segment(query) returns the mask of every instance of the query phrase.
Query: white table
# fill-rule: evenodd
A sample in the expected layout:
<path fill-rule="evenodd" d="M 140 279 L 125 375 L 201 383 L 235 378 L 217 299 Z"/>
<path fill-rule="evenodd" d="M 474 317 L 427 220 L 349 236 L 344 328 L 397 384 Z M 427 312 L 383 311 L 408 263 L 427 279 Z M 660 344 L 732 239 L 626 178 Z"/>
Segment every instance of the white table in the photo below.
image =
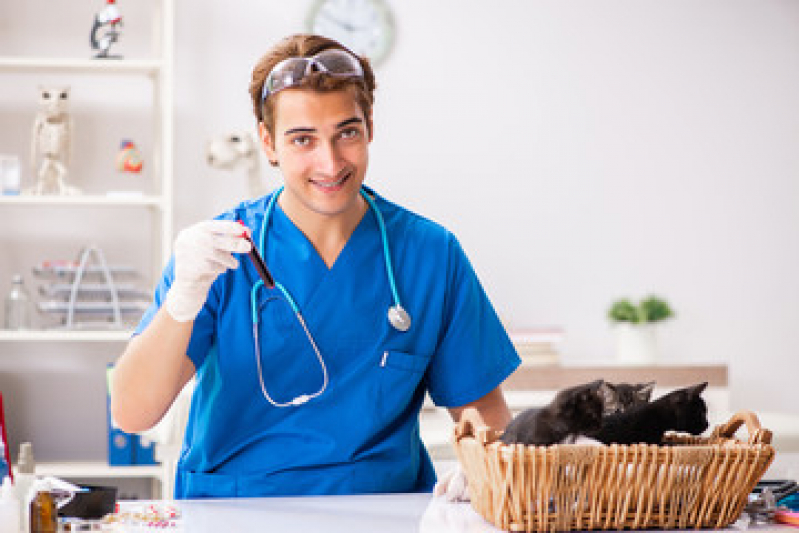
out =
<path fill-rule="evenodd" d="M 218 533 L 254 531 L 266 531 L 343 533 L 376 532 L 386 533 L 413 532 L 419 531 L 420 522 L 431 499 L 431 494 L 382 494 L 378 495 L 300 497 L 223 499 L 215 500 L 181 500 L 167 503 L 177 507 L 182 515 L 177 529 L 148 528 L 120 529 L 120 531 L 175 531 L 195 533 Z M 123 502 L 121 506 L 122 511 L 143 505 L 137 502 Z"/>
<path fill-rule="evenodd" d="M 440 498 L 433 498 L 428 494 L 387 494 L 381 495 L 331 496 L 292 498 L 267 498 L 212 500 L 189 500 L 173 502 L 182 512 L 181 527 L 172 531 L 196 533 L 212 533 L 250 531 L 284 531 L 336 533 L 411 533 L 495 533 L 499 531 L 474 512 L 468 503 L 449 503 Z M 759 531 L 797 531 L 789 526 L 773 525 L 761 526 L 751 529 Z M 152 531 L 171 531 L 163 528 L 152 528 Z M 151 531 L 138 528 L 134 531 Z"/>

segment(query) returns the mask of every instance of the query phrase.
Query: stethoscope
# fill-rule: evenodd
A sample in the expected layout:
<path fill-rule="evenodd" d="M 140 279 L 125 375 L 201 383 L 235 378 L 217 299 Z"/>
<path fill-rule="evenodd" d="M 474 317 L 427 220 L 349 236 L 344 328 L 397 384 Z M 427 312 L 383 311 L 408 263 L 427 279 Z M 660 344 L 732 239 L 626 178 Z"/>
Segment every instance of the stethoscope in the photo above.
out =
<path fill-rule="evenodd" d="M 265 285 L 262 280 L 258 280 L 251 289 L 251 311 L 256 362 L 260 386 L 264 396 L 269 403 L 277 407 L 299 406 L 320 395 L 326 390 L 328 383 L 328 373 L 324 359 L 315 341 L 306 324 L 297 304 L 287 289 L 278 281 L 274 279 L 274 285 L 283 295 L 293 311 L 316 355 L 323 372 L 323 384 L 317 392 L 310 394 L 302 394 L 287 402 L 277 402 L 268 393 L 263 376 L 258 329 L 259 318 L 258 305 L 258 290 Z M 387 233 L 381 211 L 366 190 L 362 186 L 360 193 L 376 216 L 380 232 L 387 275 L 393 299 L 393 305 L 389 307 L 387 317 L 389 322 L 397 331 L 404 332 L 411 327 L 411 319 L 409 315 L 401 305 L 396 285 L 390 253 Z M 280 187 L 270 198 L 264 214 L 259 242 L 259 250 L 265 255 L 265 242 L 267 230 L 274 208 L 275 203 L 284 188 Z"/>

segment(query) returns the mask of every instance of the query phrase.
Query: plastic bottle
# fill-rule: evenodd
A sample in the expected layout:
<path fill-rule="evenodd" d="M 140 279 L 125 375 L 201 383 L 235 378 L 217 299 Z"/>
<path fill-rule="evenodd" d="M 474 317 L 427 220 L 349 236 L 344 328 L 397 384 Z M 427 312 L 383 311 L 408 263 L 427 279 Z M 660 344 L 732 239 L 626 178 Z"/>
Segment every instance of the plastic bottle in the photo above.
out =
<path fill-rule="evenodd" d="M 2 487 L 0 490 L 0 533 L 19 533 L 21 529 L 20 508 L 18 499 L 16 497 L 15 491 L 10 477 L 6 476 L 3 480 Z"/>
<path fill-rule="evenodd" d="M 17 463 L 15 478 L 15 487 L 21 510 L 20 514 L 23 526 L 22 533 L 28 533 L 30 524 L 30 511 L 28 498 L 35 481 L 35 464 L 32 446 L 30 442 L 21 443 Z"/>
<path fill-rule="evenodd" d="M 5 328 L 12 330 L 26 329 L 30 328 L 31 314 L 30 309 L 31 303 L 31 299 L 24 284 L 23 275 L 17 274 L 12 277 L 12 287 L 5 300 Z"/>

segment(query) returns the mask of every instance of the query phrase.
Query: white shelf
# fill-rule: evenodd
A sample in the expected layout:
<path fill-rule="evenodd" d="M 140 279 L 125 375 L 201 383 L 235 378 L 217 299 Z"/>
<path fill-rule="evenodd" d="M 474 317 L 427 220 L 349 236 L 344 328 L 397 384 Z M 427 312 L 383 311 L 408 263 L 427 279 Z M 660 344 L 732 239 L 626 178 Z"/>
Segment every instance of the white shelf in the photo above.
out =
<path fill-rule="evenodd" d="M 117 59 L 95 59 L 86 57 L 58 57 L 61 51 L 56 47 L 40 56 L 12 56 L 8 50 L 0 51 L 0 75 L 12 83 L 27 83 L 57 76 L 64 83 L 81 80 L 112 81 L 122 84 L 132 81 L 138 86 L 152 87 L 152 102 L 141 107 L 142 121 L 151 126 L 150 152 L 146 159 L 152 162 L 152 188 L 128 191 L 116 191 L 70 196 L 0 196 L 0 210 L 12 230 L 15 226 L 15 218 L 24 216 L 27 211 L 55 209 L 61 217 L 80 217 L 81 221 L 99 221 L 97 232 L 103 231 L 102 220 L 106 217 L 115 217 L 121 209 L 125 217 L 139 208 L 151 217 L 150 234 L 132 241 L 129 254 L 142 254 L 142 261 L 150 259 L 145 279 L 158 280 L 163 266 L 171 256 L 173 204 L 174 157 L 174 50 L 175 0 L 156 0 L 148 4 L 151 14 L 150 35 L 152 56 Z M 51 357 L 52 347 L 63 346 L 69 352 L 81 352 L 86 346 L 128 342 L 132 330 L 102 329 L 105 323 L 86 325 L 95 329 L 64 329 L 11 331 L 0 329 L 0 357 L 18 351 L 29 344 L 36 347 L 31 355 L 42 359 L 35 366 L 33 372 L 40 373 L 39 367 L 57 365 Z M 104 478 L 110 486 L 117 479 L 139 478 L 151 481 L 154 497 L 159 497 L 164 488 L 171 486 L 170 466 L 111 466 L 103 461 L 42 463 L 37 464 L 37 474 L 76 480 Z M 0 92 L 0 101 L 6 104 L 0 115 L 0 123 L 5 128 L 19 128 L 19 112 L 6 94 Z M 103 135 L 112 117 L 103 117 L 103 106 L 91 105 L 82 110 L 85 119 L 97 121 L 97 135 Z M 9 237 L 0 240 L 8 257 L 2 273 L 6 277 L 11 269 L 21 271 L 25 254 L 5 250 Z M 86 146 L 76 147 L 75 155 L 92 148 L 96 139 L 85 138 Z M 52 402 L 62 401 L 54 391 L 44 390 L 43 398 Z M 26 416 L 24 422 L 32 432 L 37 426 L 36 417 Z M 105 416 L 89 421 L 96 427 L 105 429 L 106 421 Z M 90 91 L 105 91 L 103 82 L 87 86 Z M 127 90 L 108 97 L 124 102 Z M 105 369 L 105 362 L 96 361 L 91 370 Z M 81 409 L 73 400 L 67 399 L 69 409 Z M 19 135 L 30 135 L 29 125 L 25 125 Z M 46 232 L 48 227 L 31 227 L 27 230 Z M 11 373 L 23 374 L 31 371 L 21 367 Z M 93 95 L 87 91 L 86 101 L 94 103 Z M 76 247 L 85 238 L 75 235 Z M 40 246 L 33 238 L 27 246 Z"/>
<path fill-rule="evenodd" d="M 28 73 L 54 72 L 76 74 L 119 74 L 146 75 L 155 76 L 159 74 L 163 67 L 163 61 L 155 59 L 140 60 L 120 59 L 85 59 L 0 57 L 0 69 L 13 72 Z"/>
<path fill-rule="evenodd" d="M 120 466 L 111 466 L 104 462 L 80 461 L 76 462 L 36 463 L 36 474 L 40 476 L 52 476 L 65 479 L 74 478 L 83 478 L 96 479 L 107 478 L 111 479 L 130 478 L 150 478 L 161 480 L 164 472 L 162 465 L 142 465 Z"/>
<path fill-rule="evenodd" d="M 35 206 L 102 206 L 145 206 L 163 208 L 164 198 L 160 196 L 127 194 L 117 195 L 83 195 L 65 196 L 43 195 L 28 195 L 0 196 L 0 205 Z"/>
<path fill-rule="evenodd" d="M 130 339 L 132 332 L 127 330 L 17 330 L 0 330 L 0 342 L 124 342 Z"/>
<path fill-rule="evenodd" d="M 74 462 L 44 462 L 36 464 L 35 475 L 40 476 L 50 476 L 69 481 L 100 480 L 108 480 L 108 484 L 113 484 L 113 480 L 130 479 L 142 479 L 150 481 L 152 499 L 160 499 L 164 492 L 163 488 L 171 486 L 166 478 L 168 474 L 166 469 L 161 465 L 146 465 L 112 466 L 100 461 L 76 461 Z"/>

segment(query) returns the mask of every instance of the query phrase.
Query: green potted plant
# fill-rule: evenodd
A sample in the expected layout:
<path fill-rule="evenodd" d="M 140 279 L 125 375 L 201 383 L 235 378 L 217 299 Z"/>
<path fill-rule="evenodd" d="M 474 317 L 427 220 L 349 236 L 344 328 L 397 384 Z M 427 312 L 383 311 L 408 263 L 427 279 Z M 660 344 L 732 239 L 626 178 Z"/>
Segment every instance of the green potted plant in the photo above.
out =
<path fill-rule="evenodd" d="M 611 306 L 608 312 L 608 317 L 615 327 L 617 339 L 617 357 L 620 362 L 630 364 L 652 364 L 658 360 L 658 352 L 656 336 L 656 325 L 674 316 L 671 306 L 663 299 L 656 296 L 649 296 L 636 304 L 625 298 L 615 301 Z"/>

